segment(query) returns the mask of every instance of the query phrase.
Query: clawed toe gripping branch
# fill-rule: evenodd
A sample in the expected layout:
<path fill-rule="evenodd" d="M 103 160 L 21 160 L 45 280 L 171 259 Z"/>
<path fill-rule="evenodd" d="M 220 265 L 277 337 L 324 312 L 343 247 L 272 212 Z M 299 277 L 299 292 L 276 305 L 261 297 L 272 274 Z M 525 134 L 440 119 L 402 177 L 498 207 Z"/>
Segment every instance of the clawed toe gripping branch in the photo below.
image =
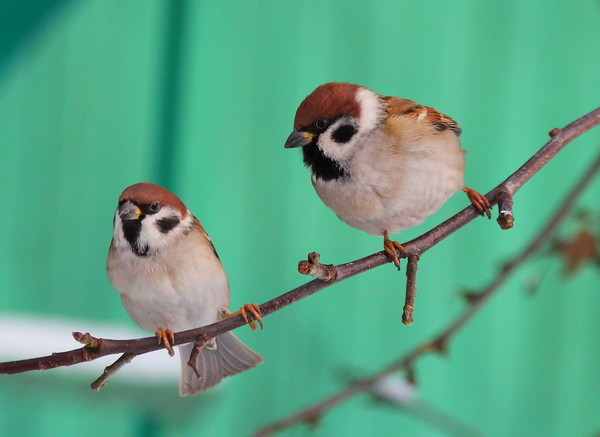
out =
<path fill-rule="evenodd" d="M 105 370 L 102 376 L 91 385 L 96 391 L 106 384 L 108 378 L 137 355 L 161 349 L 155 337 L 126 340 L 116 340 L 93 337 L 89 334 L 73 333 L 75 339 L 85 345 L 81 348 L 37 358 L 0 363 L 0 374 L 12 374 L 35 370 L 45 370 L 62 366 L 69 366 L 114 354 L 121 354 L 120 358 Z M 512 198 L 519 189 L 552 158 L 571 141 L 600 123 L 600 107 L 590 113 L 574 121 L 564 128 L 551 131 L 551 140 L 510 176 L 485 196 L 492 205 L 497 203 L 499 207 L 498 222 L 503 229 L 510 228 L 514 220 L 512 214 Z M 300 263 L 299 268 L 302 273 L 312 275 L 316 278 L 259 306 L 260 314 L 263 317 L 345 279 L 390 262 L 388 255 L 382 251 L 348 263 L 336 266 L 320 264 L 318 254 L 310 254 L 308 260 Z M 405 324 L 412 323 L 416 290 L 417 259 L 426 251 L 478 216 L 476 209 L 469 206 L 426 233 L 402 245 L 406 250 L 408 258 L 407 272 L 407 293 L 402 319 Z M 470 305 L 466 313 L 449 327 L 440 337 L 418 348 L 376 376 L 349 387 L 342 393 L 335 395 L 334 399 L 323 401 L 326 406 L 316 410 L 312 417 L 346 398 L 367 390 L 384 376 L 408 367 L 417 357 L 436 346 L 445 345 L 449 337 L 463 325 L 480 306 L 484 304 L 491 293 L 486 288 Z M 244 319 L 242 313 L 207 326 L 175 333 L 175 339 L 172 346 L 190 343 L 196 344 L 196 357 L 205 341 L 253 321 L 253 314 Z M 299 413 L 263 430 L 260 435 L 266 435 L 275 430 L 309 418 L 305 413 Z M 502 275 L 508 275 L 525 258 L 539 248 L 540 242 L 525 251 L 502 270 Z M 588 182 L 600 164 L 600 156 L 582 179 Z M 562 216 L 551 223 L 554 228 Z"/>

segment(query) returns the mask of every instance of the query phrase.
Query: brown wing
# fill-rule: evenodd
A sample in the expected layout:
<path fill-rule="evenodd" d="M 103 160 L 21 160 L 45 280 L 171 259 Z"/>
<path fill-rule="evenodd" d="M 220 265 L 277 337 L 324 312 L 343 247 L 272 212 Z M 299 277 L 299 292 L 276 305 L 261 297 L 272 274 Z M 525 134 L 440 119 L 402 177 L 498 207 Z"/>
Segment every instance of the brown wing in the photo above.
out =
<path fill-rule="evenodd" d="M 201 231 L 204 236 L 205 236 L 211 247 L 213 252 L 217 258 L 217 259 L 221 260 L 212 241 L 210 237 L 207 233 L 198 219 L 194 216 L 193 215 L 193 219 L 194 227 L 195 227 Z"/>
<path fill-rule="evenodd" d="M 431 124 L 437 131 L 452 130 L 458 136 L 462 132 L 459 124 L 451 118 L 431 107 L 424 106 L 410 100 L 396 97 L 380 96 L 383 101 L 387 111 L 392 116 L 406 116 L 424 120 Z"/>

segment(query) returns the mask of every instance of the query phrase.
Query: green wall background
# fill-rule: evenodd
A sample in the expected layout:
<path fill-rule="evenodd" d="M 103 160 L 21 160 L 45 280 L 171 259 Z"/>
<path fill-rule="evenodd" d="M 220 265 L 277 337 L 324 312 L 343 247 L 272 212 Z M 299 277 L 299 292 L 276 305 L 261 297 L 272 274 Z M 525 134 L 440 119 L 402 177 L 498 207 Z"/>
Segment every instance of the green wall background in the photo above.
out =
<path fill-rule="evenodd" d="M 464 147 L 469 150 L 466 183 L 484 193 L 505 178 L 547 140 L 547 133 L 596 108 L 600 100 L 600 5 L 594 1 L 279 1 L 5 1 L 0 8 L 0 177 L 3 211 L 0 215 L 0 311 L 132 325 L 106 278 L 104 264 L 117 197 L 123 188 L 138 181 L 153 181 L 174 190 L 205 225 L 218 249 L 231 282 L 233 309 L 248 301 L 263 302 L 307 281 L 296 272 L 296 263 L 314 249 L 329 263 L 344 263 L 381 249 L 381 241 L 344 225 L 316 197 L 298 152 L 283 149 L 298 103 L 317 85 L 330 80 L 360 83 L 381 93 L 406 97 L 440 109 L 462 123 Z M 176 385 L 138 387 L 115 379 L 99 394 L 88 389 L 89 380 L 54 371 L 0 378 L 0 426 L 3 435 L 118 435 L 127 436 L 242 435 L 343 387 L 347 371 L 363 376 L 384 366 L 412 346 L 438 332 L 464 305 L 458 294 L 462 287 L 476 289 L 541 226 L 556 203 L 599 149 L 599 128 L 574 142 L 518 193 L 515 202 L 516 228 L 503 233 L 494 222 L 479 219 L 430 251 L 421 261 L 415 325 L 406 328 L 400 322 L 405 277 L 387 265 L 337 285 L 268 317 L 264 331 L 237 330 L 240 337 L 265 357 L 265 363 L 210 392 L 188 399 L 178 399 Z M 426 356 L 416 367 L 421 398 L 487 435 L 592 436 L 600 432 L 600 358 L 598 270 L 588 265 L 574 278 L 563 278 L 559 260 L 544 256 L 522 268 L 485 310 L 454 339 L 448 357 Z M 438 436 L 442 433 L 408 415 L 361 396 L 326 414 L 313 436 Z M 466 205 L 466 197 L 457 195 L 423 225 L 398 237 L 403 242 L 420 234 Z M 597 181 L 581 200 L 581 208 L 597 208 L 600 187 Z M 527 283 L 542 276 L 542 287 L 537 295 L 526 294 Z M 307 435 L 309 429 L 301 425 L 282 433 L 287 436 Z"/>

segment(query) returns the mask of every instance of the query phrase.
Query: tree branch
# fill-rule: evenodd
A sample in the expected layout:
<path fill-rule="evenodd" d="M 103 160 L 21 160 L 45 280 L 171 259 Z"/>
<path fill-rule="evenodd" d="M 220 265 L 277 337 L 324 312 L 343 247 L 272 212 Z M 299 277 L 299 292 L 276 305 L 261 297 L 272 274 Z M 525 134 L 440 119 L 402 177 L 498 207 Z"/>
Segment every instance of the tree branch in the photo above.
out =
<path fill-rule="evenodd" d="M 559 225 L 566 217 L 572 209 L 576 200 L 593 178 L 600 168 L 600 153 L 577 183 L 565 197 L 547 223 L 525 248 L 501 268 L 493 279 L 479 293 L 470 293 L 468 301 L 469 307 L 453 321 L 437 336 L 417 346 L 393 363 L 379 372 L 371 376 L 354 382 L 339 392 L 303 410 L 277 421 L 270 425 L 263 428 L 256 433 L 255 437 L 266 437 L 300 422 L 315 423 L 324 412 L 361 393 L 372 390 L 386 378 L 399 371 L 410 369 L 416 360 L 430 352 L 444 352 L 450 339 L 475 315 L 521 264 L 539 250 L 544 242 L 548 241 Z"/>
<path fill-rule="evenodd" d="M 93 360 L 107 355 L 128 353 L 138 355 L 161 349 L 154 336 L 139 339 L 121 340 L 95 338 L 88 334 L 78 334 L 79 340 L 83 340 L 85 346 L 81 348 L 37 358 L 0 363 L 0 374 L 12 374 L 35 370 L 45 370 L 57 367 L 72 365 Z M 600 123 L 600 108 L 599 108 L 573 122 L 561 130 L 529 160 L 501 184 L 485 195 L 493 205 L 498 192 L 505 188 L 511 196 L 553 157 L 572 140 Z M 337 276 L 329 281 L 315 279 L 267 302 L 260 306 L 261 314 L 265 316 L 336 283 L 363 272 L 389 262 L 388 256 L 382 251 L 355 261 L 337 266 Z M 474 207 L 470 206 L 421 236 L 403 244 L 408 254 L 420 256 L 433 246 L 478 216 Z M 204 327 L 176 333 L 173 345 L 179 345 L 209 339 L 248 323 L 241 315 L 238 315 Z"/>
<path fill-rule="evenodd" d="M 106 367 L 102 375 L 96 380 L 91 384 L 91 388 L 96 391 L 98 391 L 108 383 L 108 379 L 121 368 L 126 364 L 130 363 L 137 355 L 132 353 L 125 353 L 112 364 Z"/>
<path fill-rule="evenodd" d="M 406 288 L 406 293 L 405 304 L 403 309 L 402 322 L 406 325 L 410 325 L 414 322 L 413 317 L 416 294 L 416 278 L 418 267 L 418 263 L 419 257 L 415 255 L 409 255 L 406 270 L 407 281 Z"/>
<path fill-rule="evenodd" d="M 499 211 L 499 215 L 497 221 L 501 228 L 501 229 L 505 230 L 509 229 L 513 227 L 514 220 L 513 213 L 512 209 L 513 203 L 512 195 L 502 186 L 498 193 L 497 198 L 498 205 Z"/>

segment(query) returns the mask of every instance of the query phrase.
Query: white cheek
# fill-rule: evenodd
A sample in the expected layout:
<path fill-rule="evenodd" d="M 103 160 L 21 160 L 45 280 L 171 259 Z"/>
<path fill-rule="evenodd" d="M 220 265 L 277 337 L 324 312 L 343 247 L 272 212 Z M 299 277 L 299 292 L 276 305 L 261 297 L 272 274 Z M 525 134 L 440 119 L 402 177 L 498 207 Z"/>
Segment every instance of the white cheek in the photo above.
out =
<path fill-rule="evenodd" d="M 191 214 L 188 212 L 187 217 L 178 225 L 166 233 L 160 231 L 157 221 L 164 218 L 179 214 L 172 209 L 165 207 L 162 211 L 154 215 L 147 215 L 142 221 L 142 225 L 137 242 L 137 246 L 141 249 L 148 247 L 149 254 L 166 249 L 176 243 L 192 226 L 193 219 Z M 131 249 L 130 244 L 124 236 L 122 221 L 117 211 L 115 215 L 115 222 L 113 232 L 113 239 L 112 244 L 114 249 L 120 252 L 133 253 Z"/>
<path fill-rule="evenodd" d="M 355 134 L 349 142 L 345 143 L 337 143 L 332 139 L 332 135 L 342 124 L 350 124 L 356 126 L 356 124 L 353 119 L 347 118 L 341 118 L 333 124 L 324 132 L 319 136 L 318 147 L 320 148 L 324 155 L 334 160 L 343 165 L 345 162 L 349 161 L 354 153 L 355 145 L 358 134 Z"/>
<path fill-rule="evenodd" d="M 363 135 L 368 133 L 378 126 L 385 117 L 386 115 L 383 105 L 378 95 L 369 89 L 363 88 L 359 88 L 356 94 L 356 100 L 360 103 L 361 111 L 360 118 L 359 135 Z"/>
<path fill-rule="evenodd" d="M 168 242 L 170 236 L 164 233 L 162 237 L 157 225 L 156 224 L 156 220 L 152 217 L 147 216 L 143 221 L 147 221 L 147 223 L 143 223 L 139 236 L 139 247 L 149 246 L 150 250 L 155 249 L 159 249 Z"/>
<path fill-rule="evenodd" d="M 175 211 L 169 208 L 165 207 L 162 211 L 154 215 L 150 215 L 145 217 L 142 224 L 142 228 L 139 237 L 139 244 L 141 248 L 148 245 L 150 252 L 163 250 L 175 244 L 186 231 L 190 229 L 192 218 L 191 213 L 179 224 L 166 233 L 162 233 L 156 221 L 175 215 L 180 216 Z"/>
<path fill-rule="evenodd" d="M 366 139 L 380 124 L 387 114 L 378 95 L 369 89 L 363 88 L 359 88 L 356 94 L 356 98 L 360 105 L 361 110 L 359 119 L 355 119 L 351 117 L 343 117 L 339 119 L 327 129 L 324 133 L 320 135 L 318 145 L 324 155 L 338 162 L 342 167 L 349 168 L 351 159 L 355 154 L 366 143 Z M 350 141 L 342 144 L 335 142 L 331 136 L 342 124 L 350 124 L 354 126 L 357 131 Z"/>

